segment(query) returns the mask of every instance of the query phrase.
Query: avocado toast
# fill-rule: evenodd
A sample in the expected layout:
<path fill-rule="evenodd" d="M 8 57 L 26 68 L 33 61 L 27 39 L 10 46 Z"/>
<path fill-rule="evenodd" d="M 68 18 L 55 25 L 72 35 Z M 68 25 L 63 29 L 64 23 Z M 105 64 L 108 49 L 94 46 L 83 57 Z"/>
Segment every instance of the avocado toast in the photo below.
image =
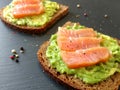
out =
<path fill-rule="evenodd" d="M 23 32 L 39 34 L 45 31 L 46 31 L 46 29 L 51 27 L 54 23 L 60 19 L 68 13 L 68 6 L 61 4 L 59 4 L 59 3 L 48 0 L 13 0 L 10 4 L 0 10 L 0 17 L 3 22 L 12 28 L 15 29 L 19 31 L 23 31 Z M 27 4 L 23 3 L 26 2 Z M 37 1 L 37 6 L 36 4 Z M 39 7 L 40 9 L 37 8 Z M 35 2 L 35 6 L 34 4 Z M 41 8 L 42 6 L 42 10 Z M 17 4 L 19 5 L 16 5 Z M 17 7 L 18 6 L 20 7 Z M 19 8 L 21 9 L 18 9 Z M 24 12 L 21 12 L 22 11 Z"/>
<path fill-rule="evenodd" d="M 119 40 L 118 40 L 107 35 L 102 34 L 97 32 L 98 37 L 101 37 L 103 40 L 100 45 L 105 47 L 109 49 L 111 55 L 108 61 L 99 63 L 91 66 L 85 67 L 76 68 L 74 69 L 68 68 L 61 58 L 60 53 L 60 51 L 57 42 L 57 36 L 56 34 L 52 35 L 51 39 L 48 41 L 47 41 L 40 46 L 40 48 L 37 53 L 38 59 L 41 65 L 46 72 L 57 81 L 63 84 L 68 86 L 68 88 L 78 90 L 117 90 L 120 84 L 120 53 L 120 44 Z M 67 22 L 61 27 L 64 27 L 68 29 L 79 29 L 86 28 L 86 27 L 81 25 L 78 23 Z"/>

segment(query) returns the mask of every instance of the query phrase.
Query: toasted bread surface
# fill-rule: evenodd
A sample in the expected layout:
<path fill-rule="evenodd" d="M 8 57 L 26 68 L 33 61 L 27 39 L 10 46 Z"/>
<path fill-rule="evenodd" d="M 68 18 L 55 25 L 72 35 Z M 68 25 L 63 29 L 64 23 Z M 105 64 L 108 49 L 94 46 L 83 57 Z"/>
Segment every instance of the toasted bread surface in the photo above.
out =
<path fill-rule="evenodd" d="M 41 65 L 46 72 L 57 81 L 60 82 L 60 83 L 65 85 L 68 86 L 69 89 L 72 90 L 118 90 L 120 83 L 120 73 L 116 73 L 110 77 L 103 81 L 102 81 L 99 83 L 91 85 L 90 84 L 86 84 L 81 80 L 76 78 L 71 75 L 64 74 L 60 74 L 60 73 L 55 70 L 57 69 L 52 68 L 50 65 L 49 61 L 46 56 L 46 50 L 49 45 L 49 41 L 47 41 L 43 43 L 40 47 L 37 53 L 38 59 Z M 73 23 L 69 22 L 68 22 L 64 25 L 63 26 L 69 25 L 73 25 Z M 118 43 L 120 44 L 119 40 Z"/>
<path fill-rule="evenodd" d="M 16 30 L 21 31 L 27 33 L 42 34 L 40 33 L 44 32 L 54 24 L 56 23 L 54 22 L 56 22 L 68 13 L 68 6 L 60 4 L 60 8 L 54 15 L 51 20 L 42 26 L 38 27 L 23 26 L 21 26 L 14 24 L 10 22 L 6 19 L 3 17 L 3 12 L 4 8 L 3 7 L 0 11 L 0 17 L 3 22 L 10 27 Z"/>

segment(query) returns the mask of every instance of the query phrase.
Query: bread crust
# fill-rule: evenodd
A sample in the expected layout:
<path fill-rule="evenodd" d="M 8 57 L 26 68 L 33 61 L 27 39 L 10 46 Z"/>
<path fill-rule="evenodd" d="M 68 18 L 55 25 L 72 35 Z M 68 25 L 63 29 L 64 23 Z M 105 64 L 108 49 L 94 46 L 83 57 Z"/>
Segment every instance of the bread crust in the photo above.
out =
<path fill-rule="evenodd" d="M 3 12 L 4 8 L 0 9 L 0 17 L 3 22 L 7 25 L 13 29 L 27 33 L 29 33 L 40 34 L 44 32 L 54 24 L 60 19 L 66 15 L 67 15 L 68 11 L 68 9 L 69 7 L 65 5 L 59 4 L 60 6 L 60 8 L 55 14 L 50 21 L 43 25 L 44 26 L 36 27 L 24 26 L 20 26 L 12 23 L 7 20 L 3 17 Z"/>
<path fill-rule="evenodd" d="M 37 53 L 38 59 L 43 69 L 53 78 L 57 81 L 60 82 L 60 83 L 65 85 L 68 86 L 68 89 L 73 90 L 118 90 L 120 83 L 120 73 L 116 73 L 105 80 L 100 82 L 101 83 L 99 83 L 92 85 L 86 84 L 81 80 L 76 78 L 71 75 L 61 74 L 60 73 L 55 70 L 57 69 L 52 68 L 50 65 L 49 61 L 46 56 L 46 50 L 49 45 L 49 41 L 47 41 L 43 43 L 40 47 Z M 72 23 L 71 22 L 67 22 L 64 26 L 70 24 L 68 25 L 72 25 Z M 119 43 L 120 45 L 120 42 L 118 42 Z"/>

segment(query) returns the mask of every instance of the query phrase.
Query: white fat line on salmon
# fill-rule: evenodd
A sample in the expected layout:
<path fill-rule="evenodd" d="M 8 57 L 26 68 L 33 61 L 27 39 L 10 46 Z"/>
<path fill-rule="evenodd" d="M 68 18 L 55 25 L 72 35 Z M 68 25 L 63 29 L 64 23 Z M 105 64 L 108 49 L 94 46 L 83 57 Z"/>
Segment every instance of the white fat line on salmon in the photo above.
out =
<path fill-rule="evenodd" d="M 75 50 L 76 53 L 81 54 L 79 53 L 85 54 L 85 51 L 87 50 L 81 49 L 79 50 Z"/>

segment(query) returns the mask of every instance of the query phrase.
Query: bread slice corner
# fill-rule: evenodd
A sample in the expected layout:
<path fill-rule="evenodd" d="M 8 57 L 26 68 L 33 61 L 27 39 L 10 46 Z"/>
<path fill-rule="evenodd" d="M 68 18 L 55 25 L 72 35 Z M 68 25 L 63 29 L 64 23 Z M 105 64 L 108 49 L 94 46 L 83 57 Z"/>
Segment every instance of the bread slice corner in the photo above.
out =
<path fill-rule="evenodd" d="M 95 85 L 86 84 L 81 80 L 76 78 L 71 75 L 64 74 L 60 74 L 60 73 L 55 70 L 57 69 L 52 68 L 50 65 L 49 61 L 46 56 L 46 50 L 49 45 L 49 40 L 47 41 L 45 41 L 40 47 L 37 53 L 38 61 L 39 59 L 40 64 L 42 67 L 50 76 L 51 77 L 55 80 L 64 85 L 67 86 L 68 90 L 118 90 L 120 83 L 120 73 L 116 73 L 110 77 L 105 80 L 100 82 L 101 83 L 93 84 Z M 66 25 L 73 25 L 73 23 L 72 22 L 68 22 L 64 25 L 63 24 L 64 28 Z"/>
<path fill-rule="evenodd" d="M 61 4 L 58 5 L 60 5 L 60 9 L 54 14 L 51 20 L 42 26 L 38 27 L 23 26 L 20 26 L 12 23 L 8 21 L 8 20 L 3 17 L 3 12 L 4 8 L 1 8 L 0 11 L 0 17 L 3 22 L 7 25 L 13 29 L 27 33 L 29 33 L 40 34 L 44 32 L 59 20 L 66 15 L 67 15 L 68 11 L 68 9 L 69 7 L 65 5 Z"/>

